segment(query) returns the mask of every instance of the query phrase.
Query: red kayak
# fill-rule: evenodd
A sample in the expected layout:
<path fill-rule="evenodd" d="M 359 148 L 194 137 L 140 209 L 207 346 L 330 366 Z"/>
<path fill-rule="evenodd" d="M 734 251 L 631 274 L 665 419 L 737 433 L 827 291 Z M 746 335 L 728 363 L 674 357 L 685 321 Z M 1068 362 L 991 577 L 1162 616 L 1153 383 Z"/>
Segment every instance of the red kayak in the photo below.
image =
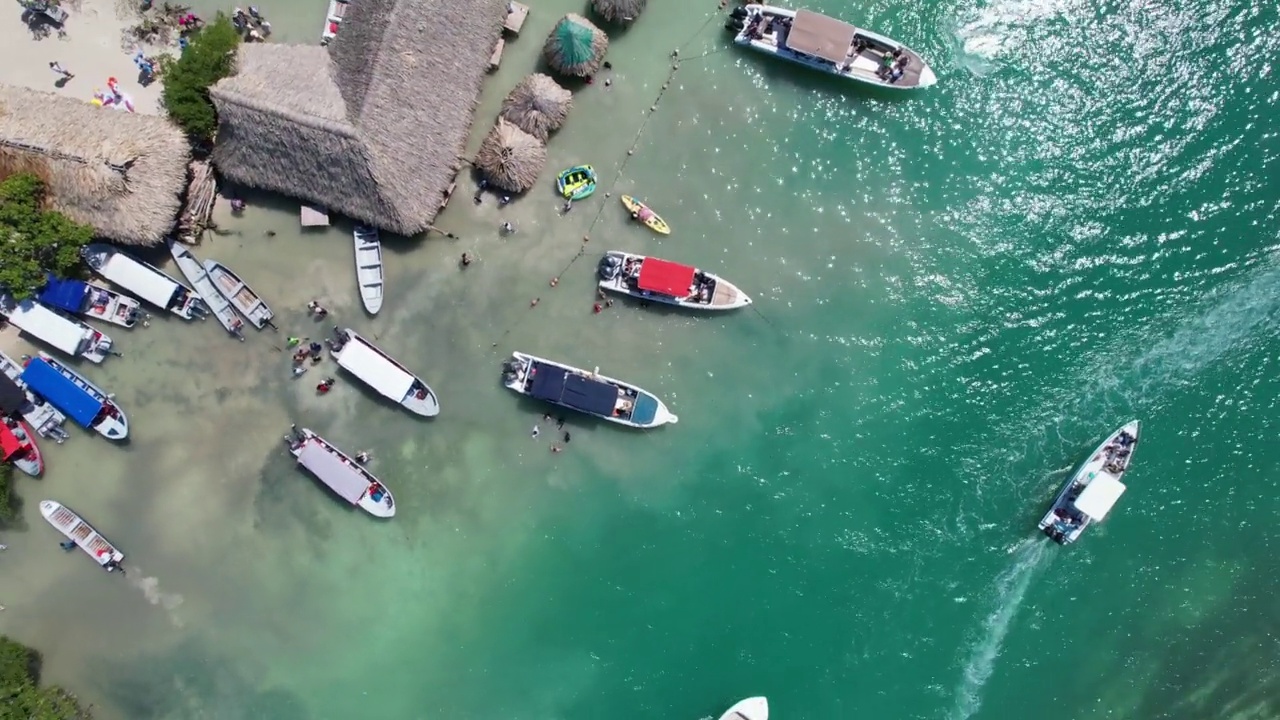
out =
<path fill-rule="evenodd" d="M 0 424 L 0 459 L 12 463 L 18 470 L 37 478 L 43 473 L 44 467 L 42 455 L 35 441 L 35 435 L 25 421 L 7 420 Z"/>

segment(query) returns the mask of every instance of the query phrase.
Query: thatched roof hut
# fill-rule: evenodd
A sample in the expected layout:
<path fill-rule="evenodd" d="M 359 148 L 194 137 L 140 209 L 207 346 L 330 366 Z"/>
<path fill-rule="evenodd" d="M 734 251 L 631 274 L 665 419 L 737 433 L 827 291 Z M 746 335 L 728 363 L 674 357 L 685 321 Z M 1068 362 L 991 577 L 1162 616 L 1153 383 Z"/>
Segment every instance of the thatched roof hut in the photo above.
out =
<path fill-rule="evenodd" d="M 522 192 L 533 186 L 547 161 L 546 148 L 538 139 L 500 117 L 495 126 L 482 143 L 475 159 L 475 164 L 493 185 L 512 192 Z"/>
<path fill-rule="evenodd" d="M 0 180 L 21 172 L 32 172 L 46 182 L 50 206 L 76 221 L 92 226 L 100 237 L 128 244 L 159 244 L 176 223 L 186 185 L 190 146 L 184 134 L 163 117 L 128 113 L 99 107 L 83 101 L 26 88 L 0 86 Z"/>
<path fill-rule="evenodd" d="M 592 8 L 596 14 L 611 23 L 628 24 L 636 20 L 647 5 L 647 0 L 592 0 Z"/>
<path fill-rule="evenodd" d="M 220 172 L 233 181 L 286 194 L 325 207 L 359 221 L 405 235 L 417 234 L 431 225 L 457 172 L 492 49 L 499 38 L 507 10 L 504 0 L 363 0 L 349 4 L 339 35 L 327 47 L 247 44 L 240 47 L 237 74 L 221 81 L 210 90 L 219 113 L 219 129 L 213 157 Z"/>
<path fill-rule="evenodd" d="M 544 47 L 544 56 L 551 67 L 562 74 L 581 77 L 588 77 L 598 72 L 608 47 L 608 37 L 603 31 L 586 19 L 578 15 L 570 13 L 558 22 L 548 37 Z"/>
<path fill-rule="evenodd" d="M 551 131 L 561 128 L 572 108 L 572 93 L 558 84 L 548 75 L 537 73 L 525 77 L 508 95 L 502 105 L 500 116 L 545 143 Z"/>

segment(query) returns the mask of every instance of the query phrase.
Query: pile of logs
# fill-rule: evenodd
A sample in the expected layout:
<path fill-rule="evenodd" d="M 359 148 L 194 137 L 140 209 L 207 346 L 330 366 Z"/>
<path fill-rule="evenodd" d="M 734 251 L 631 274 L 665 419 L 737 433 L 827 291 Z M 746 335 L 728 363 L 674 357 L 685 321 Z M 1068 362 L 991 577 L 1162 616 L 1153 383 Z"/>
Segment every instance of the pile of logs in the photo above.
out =
<path fill-rule="evenodd" d="M 182 212 L 178 224 L 179 240 L 189 244 L 198 244 L 206 230 L 217 229 L 211 218 L 216 199 L 216 181 L 212 165 L 209 161 L 195 160 L 189 164 L 189 183 Z"/>

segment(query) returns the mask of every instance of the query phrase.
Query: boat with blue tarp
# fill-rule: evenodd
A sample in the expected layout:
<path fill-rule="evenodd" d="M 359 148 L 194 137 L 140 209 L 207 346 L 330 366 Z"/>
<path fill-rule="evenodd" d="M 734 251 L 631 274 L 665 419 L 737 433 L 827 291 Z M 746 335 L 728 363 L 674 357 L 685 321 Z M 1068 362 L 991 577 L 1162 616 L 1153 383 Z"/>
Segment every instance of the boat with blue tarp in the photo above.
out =
<path fill-rule="evenodd" d="M 113 401 L 110 395 L 75 371 L 42 351 L 38 357 L 28 360 L 20 379 L 33 392 L 60 410 L 82 427 L 90 428 L 111 440 L 124 440 L 128 435 L 128 423 L 126 415 Z"/>
<path fill-rule="evenodd" d="M 678 421 L 678 417 L 670 412 L 657 397 L 637 386 L 601 375 L 596 371 L 590 372 L 550 360 L 516 352 L 503 367 L 503 380 L 507 388 L 524 395 L 630 427 L 649 428 Z"/>
<path fill-rule="evenodd" d="M 49 274 L 46 285 L 41 289 L 37 297 L 40 302 L 52 308 L 72 314 L 100 320 L 125 327 L 134 327 L 145 314 L 137 300 L 92 283 L 71 279 L 61 279 Z"/>
<path fill-rule="evenodd" d="M 0 403 L 0 410 L 9 415 L 18 412 L 40 437 L 49 438 L 60 444 L 70 437 L 63 427 L 67 419 L 64 414 L 42 398 L 34 394 L 20 379 L 24 370 L 23 366 L 5 353 L 0 352 L 0 387 L 10 383 L 24 394 L 25 402 L 18 404 L 11 404 Z M 6 392 L 0 391 L 0 397 L 6 396 Z"/>

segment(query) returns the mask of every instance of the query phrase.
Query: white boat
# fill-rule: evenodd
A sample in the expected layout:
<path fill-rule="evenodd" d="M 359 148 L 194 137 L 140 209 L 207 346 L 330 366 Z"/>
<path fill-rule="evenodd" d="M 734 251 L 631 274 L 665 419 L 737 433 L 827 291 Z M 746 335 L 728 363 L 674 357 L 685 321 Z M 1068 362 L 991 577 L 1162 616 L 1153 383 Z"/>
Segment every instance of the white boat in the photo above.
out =
<path fill-rule="evenodd" d="M 0 295 L 0 313 L 6 316 L 12 325 L 27 334 L 38 339 L 71 357 L 82 357 L 94 363 L 101 363 L 112 351 L 113 342 L 110 337 L 86 324 L 58 313 L 32 299 L 17 301 L 7 293 Z"/>
<path fill-rule="evenodd" d="M 243 342 L 243 323 L 230 303 L 219 291 L 202 263 L 190 251 L 186 246 L 170 238 L 167 244 L 179 270 L 194 289 L 210 312 L 230 334 Z"/>
<path fill-rule="evenodd" d="M 598 265 L 599 287 L 604 290 L 624 294 L 641 300 L 658 302 L 703 311 L 719 311 L 737 309 L 751 304 L 751 299 L 734 285 L 713 274 L 704 272 L 693 267 L 656 258 L 618 251 L 608 251 Z"/>
<path fill-rule="evenodd" d="M 344 500 L 379 518 L 392 518 L 396 512 L 394 499 L 390 491 L 364 467 L 309 429 L 293 426 L 291 434 L 284 437 L 290 451 L 301 464 Z"/>
<path fill-rule="evenodd" d="M 273 313 L 267 304 L 237 275 L 225 266 L 213 260 L 204 260 L 204 267 L 219 292 L 252 324 L 259 329 L 271 324 Z"/>
<path fill-rule="evenodd" d="M 733 11 L 725 27 L 735 34 L 733 43 L 834 76 L 873 86 L 896 89 L 924 88 L 937 83 L 935 74 L 919 54 L 893 39 L 816 12 L 749 3 Z"/>
<path fill-rule="evenodd" d="M 356 271 L 362 303 L 369 314 L 377 314 L 383 303 L 384 279 L 383 262 L 380 241 L 379 229 L 369 226 L 357 225 L 353 233 Z"/>
<path fill-rule="evenodd" d="M 38 357 L 28 360 L 21 376 L 28 389 L 51 403 L 82 427 L 91 428 L 109 439 L 119 441 L 128 437 L 129 427 L 126 415 L 114 402 L 113 397 L 74 370 L 44 352 L 40 352 Z"/>
<path fill-rule="evenodd" d="M 768 720 L 768 703 L 764 696 L 748 698 L 738 702 L 721 715 L 719 720 Z"/>
<path fill-rule="evenodd" d="M 29 476 L 38 477 L 43 473 L 44 467 L 42 455 L 36 443 L 34 434 L 25 422 L 5 417 L 0 425 L 0 459 L 11 464 Z"/>
<path fill-rule="evenodd" d="M 1121 481 L 1128 468 L 1139 440 L 1140 421 L 1133 420 L 1110 435 L 1066 483 L 1049 510 L 1039 523 L 1039 529 L 1059 544 L 1074 543 L 1091 523 L 1102 521 L 1127 488 Z"/>
<path fill-rule="evenodd" d="M 96 284 L 72 279 L 60 279 L 50 276 L 46 285 L 41 290 L 37 298 L 43 304 L 60 311 L 106 322 L 128 328 L 134 327 L 139 320 L 147 317 L 139 302 L 135 299 Z"/>
<path fill-rule="evenodd" d="M 119 569 L 124 573 L 121 563 L 125 555 L 98 533 L 95 529 L 69 508 L 51 500 L 40 501 L 40 510 L 46 520 L 109 572 Z"/>
<path fill-rule="evenodd" d="M 637 386 L 604 376 L 597 372 L 590 372 L 564 364 L 515 351 L 512 357 L 503 367 L 503 381 L 507 388 L 524 395 L 629 427 L 648 428 L 678 422 L 678 417 L 670 412 L 658 398 Z"/>
<path fill-rule="evenodd" d="M 321 45 L 327 45 L 337 34 L 339 30 L 347 9 L 348 3 L 343 0 L 330 0 L 321 36 Z"/>
<path fill-rule="evenodd" d="M 67 417 L 50 403 L 32 392 L 20 379 L 24 370 L 23 366 L 4 353 L 0 351 L 0 399 L 0 412 L 9 415 L 17 412 L 40 437 L 53 439 L 59 445 L 70 436 L 64 428 Z M 12 391 L 15 387 L 23 395 L 20 400 Z"/>
<path fill-rule="evenodd" d="M 438 398 L 429 386 L 406 368 L 352 329 L 348 328 L 340 331 L 331 349 L 338 364 L 382 395 L 416 414 L 429 417 L 438 415 L 440 410 Z"/>
<path fill-rule="evenodd" d="M 150 264 L 140 261 L 107 244 L 90 244 L 81 249 L 81 254 L 86 263 L 98 274 L 112 283 L 128 291 L 142 300 L 187 320 L 203 318 L 206 310 L 201 300 L 192 290 Z"/>

